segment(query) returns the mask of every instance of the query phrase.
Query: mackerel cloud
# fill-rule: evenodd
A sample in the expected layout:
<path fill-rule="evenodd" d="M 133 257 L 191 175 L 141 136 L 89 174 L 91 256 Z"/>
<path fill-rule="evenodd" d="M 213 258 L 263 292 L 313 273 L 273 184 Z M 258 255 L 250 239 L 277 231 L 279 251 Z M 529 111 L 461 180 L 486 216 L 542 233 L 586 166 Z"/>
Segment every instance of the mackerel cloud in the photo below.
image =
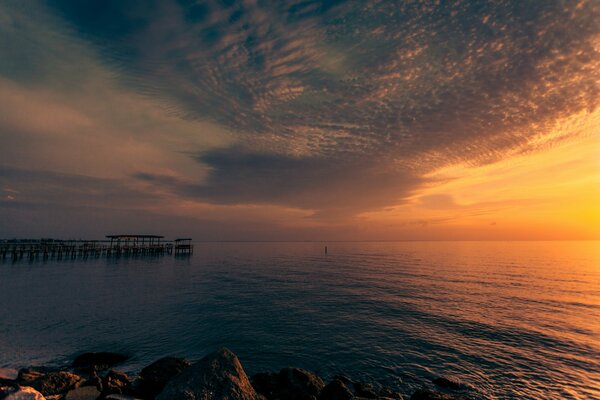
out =
<path fill-rule="evenodd" d="M 83 39 L 118 76 L 122 84 L 143 95 L 162 100 L 170 113 L 186 120 L 209 121 L 224 127 L 234 137 L 234 144 L 216 149 L 190 149 L 188 156 L 209 169 L 209 175 L 196 181 L 181 181 L 141 170 L 131 175 L 141 182 L 157 185 L 183 196 L 219 204 L 274 204 L 316 210 L 322 215 L 338 212 L 356 213 L 398 203 L 427 181 L 425 174 L 452 163 L 482 164 L 497 161 L 516 149 L 527 149 L 534 138 L 550 134 L 555 123 L 576 113 L 596 111 L 600 97 L 600 3 L 596 1 L 405 1 L 351 1 L 219 1 L 103 1 L 51 0 L 49 9 L 68 26 L 72 35 Z"/>

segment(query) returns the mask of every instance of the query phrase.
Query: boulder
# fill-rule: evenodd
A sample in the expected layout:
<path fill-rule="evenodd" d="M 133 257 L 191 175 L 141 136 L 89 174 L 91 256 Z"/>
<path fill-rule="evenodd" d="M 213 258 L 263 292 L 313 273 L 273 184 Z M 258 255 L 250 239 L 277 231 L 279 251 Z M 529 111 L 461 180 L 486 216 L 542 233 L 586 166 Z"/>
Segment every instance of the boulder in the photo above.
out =
<path fill-rule="evenodd" d="M 0 379 L 12 381 L 16 380 L 18 377 L 18 371 L 14 369 L 6 368 L 0 368 Z"/>
<path fill-rule="evenodd" d="M 371 385 L 363 383 L 358 383 L 358 382 L 353 384 L 354 392 L 358 398 L 359 397 L 370 399 L 374 399 L 378 398 L 378 396 L 374 389 Z"/>
<path fill-rule="evenodd" d="M 325 385 L 321 378 L 310 372 L 299 368 L 284 368 L 279 372 L 280 390 L 277 396 L 282 400 L 315 400 Z"/>
<path fill-rule="evenodd" d="M 229 350 L 225 348 L 208 355 L 198 362 L 189 367 L 169 381 L 157 398 L 159 400 L 229 400 L 259 400 L 260 398 L 252 386 L 237 357 Z"/>
<path fill-rule="evenodd" d="M 24 368 L 20 370 L 19 371 L 17 377 L 17 381 L 22 384 L 28 385 L 35 380 L 43 376 L 46 373 L 36 369 L 30 368 Z"/>
<path fill-rule="evenodd" d="M 461 383 L 457 380 L 449 378 L 443 377 L 438 377 L 432 380 L 432 382 L 436 385 L 440 387 L 454 390 L 458 390 L 462 388 Z"/>
<path fill-rule="evenodd" d="M 31 387 L 23 386 L 18 389 L 9 392 L 5 398 L 4 396 L 4 400 L 46 400 L 44 396 L 33 388 Z"/>
<path fill-rule="evenodd" d="M 169 380 L 180 373 L 191 365 L 189 361 L 183 358 L 169 357 L 164 357 L 142 369 L 139 379 L 134 382 L 134 392 L 144 397 L 153 398 L 162 391 Z"/>
<path fill-rule="evenodd" d="M 252 385 L 257 392 L 265 397 L 270 400 L 276 398 L 280 390 L 279 374 L 273 373 L 257 373 L 251 377 L 251 381 Z"/>
<path fill-rule="evenodd" d="M 81 382 L 82 378 L 74 374 L 63 371 L 52 372 L 42 375 L 31 382 L 31 386 L 40 392 L 45 396 L 58 395 L 63 394 L 76 387 Z"/>
<path fill-rule="evenodd" d="M 80 355 L 75 358 L 72 364 L 73 367 L 77 369 L 84 369 L 93 368 L 101 370 L 103 369 L 107 369 L 115 365 L 123 362 L 129 359 L 129 356 L 122 354 L 110 352 L 88 352 Z"/>
<path fill-rule="evenodd" d="M 320 392 L 319 396 L 319 400 L 349 400 L 354 397 L 352 393 L 345 384 L 345 383 L 338 379 L 334 379 L 334 380 L 325 386 Z"/>
<path fill-rule="evenodd" d="M 299 368 L 284 368 L 278 374 L 270 373 L 258 373 L 252 377 L 252 383 L 256 391 L 270 400 L 278 399 L 279 400 L 315 400 L 325 385 L 321 378 L 310 372 Z"/>
<path fill-rule="evenodd" d="M 100 392 L 93 386 L 83 386 L 72 390 L 67 393 L 64 400 L 96 400 L 100 396 Z"/>
<path fill-rule="evenodd" d="M 114 394 L 121 394 L 127 391 L 131 383 L 127 374 L 119 371 L 111 370 L 104 378 L 102 384 L 102 391 L 103 395 Z"/>

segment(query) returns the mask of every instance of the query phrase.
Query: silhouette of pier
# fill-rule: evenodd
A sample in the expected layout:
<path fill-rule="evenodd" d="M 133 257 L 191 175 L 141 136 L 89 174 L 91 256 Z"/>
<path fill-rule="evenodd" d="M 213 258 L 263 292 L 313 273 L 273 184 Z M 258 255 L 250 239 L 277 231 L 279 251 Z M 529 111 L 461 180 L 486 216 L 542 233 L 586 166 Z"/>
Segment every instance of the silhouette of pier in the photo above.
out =
<path fill-rule="evenodd" d="M 31 260 L 42 259 L 67 259 L 129 256 L 134 256 L 189 255 L 193 254 L 193 245 L 190 238 L 166 241 L 163 236 L 155 235 L 107 235 L 105 240 L 66 240 L 50 239 L 0 240 L 0 259 L 4 260 L 9 259 L 15 260 L 27 259 Z"/>

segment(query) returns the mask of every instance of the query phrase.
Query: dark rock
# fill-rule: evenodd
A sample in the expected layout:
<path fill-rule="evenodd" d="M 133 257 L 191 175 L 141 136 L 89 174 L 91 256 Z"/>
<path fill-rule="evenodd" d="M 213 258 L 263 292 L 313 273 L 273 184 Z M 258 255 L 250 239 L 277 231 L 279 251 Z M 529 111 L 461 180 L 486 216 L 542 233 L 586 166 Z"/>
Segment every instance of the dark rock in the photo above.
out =
<path fill-rule="evenodd" d="M 275 399 L 277 395 L 280 390 L 280 384 L 279 375 L 275 373 L 257 373 L 251 377 L 251 383 L 256 391 L 260 394 L 264 396 L 268 399 Z"/>
<path fill-rule="evenodd" d="M 111 370 L 104 378 L 102 384 L 102 391 L 103 395 L 114 394 L 121 394 L 126 392 L 129 388 L 131 384 L 129 378 L 127 374 L 119 371 Z"/>
<path fill-rule="evenodd" d="M 36 369 L 28 368 L 24 368 L 18 371 L 17 381 L 22 384 L 28 385 L 35 380 L 45 375 L 45 372 L 40 371 Z"/>
<path fill-rule="evenodd" d="M 379 396 L 377 394 L 371 385 L 363 383 L 354 383 L 353 385 L 355 396 L 370 399 L 375 399 Z"/>
<path fill-rule="evenodd" d="M 14 393 L 17 389 L 18 391 L 18 386 L 14 386 L 10 385 L 8 386 L 0 385 L 0 399 L 4 399 L 9 394 Z"/>
<path fill-rule="evenodd" d="M 107 369 L 115 365 L 123 362 L 129 359 L 129 356 L 117 353 L 107 352 L 90 352 L 88 353 L 84 353 L 76 357 L 72 364 L 73 367 L 79 369 L 93 368 L 102 369 Z"/>
<path fill-rule="evenodd" d="M 3 400 L 46 400 L 44 396 L 33 388 L 31 387 L 23 386 L 17 389 L 11 389 L 6 393 L 6 397 L 3 397 Z"/>
<path fill-rule="evenodd" d="M 349 400 L 354 397 L 352 393 L 344 383 L 345 382 L 335 379 L 324 387 L 321 391 L 319 395 L 319 400 Z"/>
<path fill-rule="evenodd" d="M 282 400 L 315 400 L 325 385 L 321 378 L 310 372 L 299 368 L 284 368 L 279 372 L 280 390 L 277 396 Z"/>
<path fill-rule="evenodd" d="M 461 395 L 452 395 L 426 389 L 420 389 L 413 393 L 409 400 L 468 400 L 468 398 Z"/>
<path fill-rule="evenodd" d="M 134 393 L 144 397 L 153 398 L 161 392 L 169 380 L 180 373 L 191 365 L 189 361 L 183 358 L 165 357 L 151 364 L 143 369 L 140 374 L 140 378 L 134 382 Z"/>
<path fill-rule="evenodd" d="M 444 377 L 440 377 L 433 379 L 432 382 L 439 387 L 457 390 L 461 389 L 461 385 L 459 381 L 452 379 Z"/>
<path fill-rule="evenodd" d="M 83 386 L 72 390 L 67 393 L 64 400 L 96 400 L 100 396 L 100 392 L 96 388 L 92 386 Z"/>
<path fill-rule="evenodd" d="M 258 373 L 252 377 L 252 384 L 256 391 L 270 400 L 315 400 L 324 386 L 322 379 L 308 371 L 297 368 L 284 368 L 278 374 L 272 373 Z"/>
<path fill-rule="evenodd" d="M 90 386 L 95 387 L 98 391 L 102 392 L 103 388 L 102 378 L 97 375 L 98 374 L 94 374 L 91 376 L 82 383 L 81 386 Z"/>
<path fill-rule="evenodd" d="M 64 394 L 68 391 L 78 386 L 82 378 L 77 375 L 63 371 L 52 372 L 42 375 L 31 382 L 32 387 L 40 392 L 45 396 Z"/>
<path fill-rule="evenodd" d="M 198 362 L 189 367 L 169 381 L 157 398 L 159 400 L 208 400 L 212 399 L 243 400 L 257 400 L 261 399 L 252 386 L 237 357 L 229 349 L 224 349 L 208 355 Z"/>

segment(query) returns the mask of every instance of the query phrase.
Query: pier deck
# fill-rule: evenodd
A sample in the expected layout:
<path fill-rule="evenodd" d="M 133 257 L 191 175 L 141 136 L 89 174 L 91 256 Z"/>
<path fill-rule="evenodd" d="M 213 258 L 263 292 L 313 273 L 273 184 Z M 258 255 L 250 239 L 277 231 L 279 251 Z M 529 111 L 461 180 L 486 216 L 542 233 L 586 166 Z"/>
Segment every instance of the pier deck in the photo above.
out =
<path fill-rule="evenodd" d="M 31 260 L 40 259 L 57 259 L 98 257 L 139 256 L 180 255 L 193 253 L 193 246 L 189 238 L 184 242 L 178 241 L 165 241 L 163 236 L 153 235 L 108 235 L 106 240 L 60 240 L 52 239 L 0 240 L 0 260 L 10 259 L 14 260 L 27 259 Z"/>

